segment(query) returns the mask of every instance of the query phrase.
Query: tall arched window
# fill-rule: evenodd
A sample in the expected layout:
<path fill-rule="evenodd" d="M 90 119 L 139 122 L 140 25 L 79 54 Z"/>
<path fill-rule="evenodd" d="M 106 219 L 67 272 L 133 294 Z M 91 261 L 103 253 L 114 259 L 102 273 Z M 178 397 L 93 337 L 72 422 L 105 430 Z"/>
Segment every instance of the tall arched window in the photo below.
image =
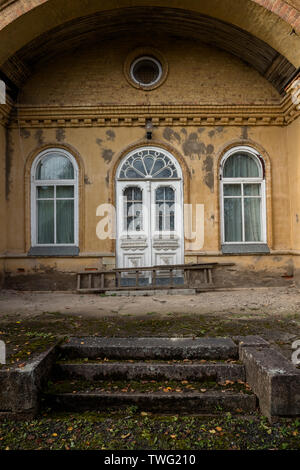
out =
<path fill-rule="evenodd" d="M 221 188 L 222 240 L 223 248 L 227 246 L 224 251 L 230 252 L 229 246 L 235 246 L 237 252 L 240 245 L 257 245 L 254 249 L 259 249 L 258 245 L 266 244 L 266 213 L 264 165 L 263 160 L 257 152 L 251 148 L 245 146 L 232 149 L 226 153 L 221 162 Z M 247 251 L 245 248 L 241 251 Z"/>
<path fill-rule="evenodd" d="M 32 237 L 32 247 L 69 247 L 78 245 L 78 167 L 74 157 L 64 150 L 60 149 L 47 149 L 36 158 L 32 166 L 31 177 L 31 203 L 32 225 L 31 229 Z"/>

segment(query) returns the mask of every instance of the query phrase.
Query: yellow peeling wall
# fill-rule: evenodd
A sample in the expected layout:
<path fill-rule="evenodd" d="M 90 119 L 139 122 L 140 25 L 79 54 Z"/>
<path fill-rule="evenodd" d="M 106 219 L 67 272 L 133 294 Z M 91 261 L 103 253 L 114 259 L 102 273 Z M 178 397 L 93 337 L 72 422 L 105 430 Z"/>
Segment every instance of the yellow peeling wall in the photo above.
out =
<path fill-rule="evenodd" d="M 299 118 L 287 128 L 287 146 L 288 152 L 289 182 L 291 198 L 290 196 L 291 216 L 291 242 L 292 248 L 296 253 L 294 258 L 295 272 L 295 276 L 298 283 L 300 284 L 300 118 Z"/>
<path fill-rule="evenodd" d="M 0 234 L 0 253 L 6 251 L 6 212 L 5 183 L 5 160 L 6 146 L 5 142 L 6 138 L 4 125 L 0 124 L 0 156 L 1 154 L 0 163 L 0 219 L 1 223 Z M 0 288 L 3 282 L 3 259 L 0 259 Z"/>
<path fill-rule="evenodd" d="M 290 250 L 300 250 L 297 218 L 300 214 L 299 179 L 299 120 L 289 127 L 266 126 L 242 127 L 237 126 L 199 127 L 182 126 L 166 127 L 155 127 L 153 131 L 153 144 L 167 149 L 174 154 L 183 167 L 185 203 L 203 204 L 205 212 L 204 245 L 193 251 L 186 251 L 186 262 L 217 261 L 237 263 L 236 280 L 243 279 L 248 286 L 248 275 L 259 272 L 264 275 L 257 280 L 263 285 L 271 279 L 293 276 L 293 259 L 299 260 Z M 0 206 L 1 220 L 5 220 L 0 236 L 0 250 L 8 253 L 5 259 L 5 270 L 7 274 L 22 276 L 44 273 L 55 276 L 55 272 L 75 272 L 88 268 L 114 265 L 115 241 L 97 239 L 96 228 L 100 218 L 96 216 L 97 207 L 102 203 L 114 202 L 114 172 L 121 157 L 129 149 L 147 144 L 144 127 L 63 127 L 55 128 L 31 127 L 24 124 L 20 128 L 12 127 L 9 131 L 9 144 L 5 152 L 3 140 L 4 132 L 0 126 L 1 165 L 6 161 L 7 199 L 5 219 L 5 205 Z M 162 38 L 157 38 L 151 42 L 166 58 L 169 64 L 169 72 L 166 82 L 151 92 L 138 90 L 129 84 L 122 70 L 128 53 L 139 44 L 131 37 L 129 41 L 113 42 L 77 51 L 36 67 L 35 72 L 25 85 L 20 100 L 21 106 L 55 106 L 61 112 L 63 106 L 116 105 L 220 104 L 279 104 L 280 97 L 275 89 L 255 71 L 230 55 L 207 46 L 177 39 L 167 42 Z M 35 156 L 43 149 L 56 146 L 66 148 L 76 157 L 80 168 L 79 227 L 79 240 L 80 256 L 72 258 L 28 258 L 27 253 L 30 248 L 30 168 Z M 219 161 L 225 148 L 235 144 L 251 144 L 260 151 L 266 163 L 267 209 L 267 230 L 269 248 L 274 251 L 268 256 L 220 256 Z M 238 267 L 246 274 L 241 278 Z M 1 200 L 5 185 L 1 185 Z M 5 177 L 4 167 L 0 179 Z M 57 289 L 61 285 L 56 277 Z M 35 280 L 30 287 L 36 287 Z"/>
<path fill-rule="evenodd" d="M 101 204 L 114 201 L 114 171 L 125 149 L 133 145 L 145 145 L 145 130 L 141 128 L 67 128 L 65 129 L 23 129 L 20 134 L 18 129 L 11 130 L 11 138 L 14 144 L 9 154 L 10 174 L 9 197 L 7 205 L 7 249 L 9 253 L 19 254 L 26 253 L 30 247 L 30 167 L 35 155 L 45 147 L 56 146 L 69 149 L 77 158 L 81 169 L 80 180 L 80 250 L 82 257 L 78 259 L 53 260 L 6 260 L 7 271 L 21 269 L 33 271 L 40 265 L 54 266 L 58 270 L 74 271 L 87 267 L 99 266 L 99 257 L 92 257 L 95 253 L 104 258 L 104 264 L 114 261 L 108 257 L 115 253 L 114 241 L 97 239 L 96 226 L 100 219 L 96 214 L 97 207 Z M 267 202 L 268 242 L 271 249 L 279 252 L 291 249 L 291 212 L 289 175 L 287 169 L 288 159 L 285 146 L 285 128 L 277 127 L 263 127 L 243 128 L 235 127 L 171 128 L 166 127 L 153 129 L 153 144 L 169 149 L 180 160 L 184 173 L 185 203 L 204 204 L 205 212 L 205 230 L 204 246 L 194 253 L 190 252 L 187 261 L 197 261 L 203 254 L 214 256 L 220 249 L 219 183 L 218 172 L 219 162 L 224 146 L 235 143 L 243 143 L 252 144 L 262 150 L 267 169 Z M 262 270 L 275 271 L 279 268 L 280 275 L 291 275 L 291 266 L 290 257 L 281 256 L 273 257 L 246 257 L 252 271 L 257 263 Z M 234 262 L 245 266 L 246 259 L 242 257 L 235 257 Z M 293 239 L 296 244 L 296 235 L 294 230 Z M 231 261 L 225 256 L 225 261 Z M 90 257 L 85 259 L 84 254 Z"/>

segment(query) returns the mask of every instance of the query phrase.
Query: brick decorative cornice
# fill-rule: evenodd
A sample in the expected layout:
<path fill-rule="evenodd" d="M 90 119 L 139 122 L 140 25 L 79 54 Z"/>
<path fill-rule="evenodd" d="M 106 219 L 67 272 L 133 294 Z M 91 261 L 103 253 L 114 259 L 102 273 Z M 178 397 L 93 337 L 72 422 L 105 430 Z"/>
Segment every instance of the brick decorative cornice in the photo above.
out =
<path fill-rule="evenodd" d="M 280 104 L 274 105 L 165 105 L 137 106 L 133 105 L 121 106 L 110 106 L 38 107 L 21 106 L 14 110 L 11 117 L 10 126 L 25 128 L 56 128 L 101 127 L 112 127 L 116 126 L 135 127 L 145 126 L 146 120 L 151 119 L 154 126 L 270 126 L 284 126 L 290 124 L 299 116 L 300 112 L 292 101 L 289 95 Z"/>

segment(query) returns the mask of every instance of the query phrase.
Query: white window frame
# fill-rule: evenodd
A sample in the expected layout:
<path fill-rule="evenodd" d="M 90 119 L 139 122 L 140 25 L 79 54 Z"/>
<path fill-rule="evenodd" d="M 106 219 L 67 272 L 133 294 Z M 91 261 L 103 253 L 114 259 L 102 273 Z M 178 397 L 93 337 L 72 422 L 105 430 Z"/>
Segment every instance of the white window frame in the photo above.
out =
<path fill-rule="evenodd" d="M 146 262 L 150 267 L 156 252 L 153 246 L 153 240 L 161 238 L 170 234 L 172 239 L 177 239 L 181 240 L 177 253 L 178 253 L 178 264 L 184 263 L 184 211 L 183 188 L 184 182 L 181 167 L 175 157 L 169 152 L 162 148 L 154 146 L 139 147 L 131 151 L 122 158 L 117 169 L 115 180 L 115 198 L 117 207 L 116 214 L 116 246 L 117 266 L 121 267 L 125 267 L 124 254 L 126 250 L 121 247 L 126 237 L 136 235 L 138 239 L 144 240 L 147 245 L 145 250 Z M 123 165 L 130 157 L 146 150 L 161 153 L 169 158 L 176 169 L 177 173 L 177 177 L 154 178 L 150 175 L 139 178 L 120 178 Z M 171 231 L 163 232 L 155 230 L 155 209 L 155 191 L 158 186 L 169 186 L 174 189 L 176 196 L 175 205 L 175 230 Z M 124 188 L 138 186 L 143 190 L 143 230 L 136 232 L 126 232 L 124 224 L 124 202 L 122 197 Z M 139 256 L 139 248 L 134 246 L 126 251 L 126 255 L 130 254 L 131 250 L 134 255 Z M 168 249 L 164 248 L 162 252 L 168 253 Z M 174 249 L 172 246 L 169 251 L 173 253 Z"/>
<path fill-rule="evenodd" d="M 151 87 L 156 84 L 160 81 L 163 73 L 162 66 L 158 60 L 151 56 L 143 56 L 136 58 L 133 62 L 130 67 L 130 74 L 131 78 L 134 82 L 136 84 L 144 88 Z M 136 79 L 134 75 L 134 67 L 140 62 L 145 61 L 143 60 L 147 60 L 154 63 L 158 68 L 158 74 L 157 78 L 150 83 L 145 84 Z"/>
<path fill-rule="evenodd" d="M 78 181 L 79 169 L 75 158 L 70 153 L 63 149 L 59 148 L 49 148 L 38 154 L 33 163 L 31 169 L 31 247 L 78 247 L 79 245 L 79 239 L 78 235 L 79 229 L 79 212 Z M 37 231 L 38 227 L 37 220 L 37 199 L 36 195 L 38 186 L 53 186 L 70 186 L 74 187 L 74 213 L 74 243 L 70 244 L 63 243 L 43 244 L 38 243 L 38 236 Z M 39 162 L 50 154 L 56 153 L 69 159 L 73 166 L 74 170 L 74 179 L 70 180 L 71 179 L 45 180 L 36 180 L 36 173 Z M 56 209 L 55 211 L 56 204 L 54 204 L 54 234 L 56 239 Z"/>
<path fill-rule="evenodd" d="M 158 181 L 153 183 L 152 193 L 152 199 L 151 204 L 152 208 L 152 221 L 153 233 L 154 237 L 158 237 L 167 235 L 176 236 L 177 228 L 182 223 L 179 221 L 183 220 L 182 202 L 183 198 L 181 182 L 176 181 L 172 180 L 168 181 L 167 180 L 163 182 Z M 165 226 L 165 222 L 166 212 L 164 211 L 163 217 L 164 217 L 162 230 L 159 229 L 157 225 L 157 214 L 158 206 L 156 200 L 156 193 L 159 188 L 170 188 L 173 190 L 174 194 L 173 208 L 174 214 L 174 226 L 173 230 L 168 230 Z"/>
<path fill-rule="evenodd" d="M 181 167 L 176 159 L 171 153 L 166 150 L 159 147 L 153 146 L 145 146 L 147 147 L 142 147 L 134 149 L 123 157 L 120 162 L 118 168 L 116 175 L 116 181 L 128 181 L 132 182 L 145 181 L 183 181 L 183 177 Z M 133 156 L 144 151 L 151 151 L 155 152 L 160 153 L 169 158 L 169 159 L 175 167 L 177 172 L 177 177 L 164 177 L 154 178 L 150 175 L 142 176 L 138 178 L 121 178 L 120 174 L 121 174 L 124 163 Z"/>
<path fill-rule="evenodd" d="M 123 216 L 121 220 L 122 222 L 122 232 L 129 234 L 127 235 L 138 234 L 144 234 L 145 232 L 144 228 L 146 223 L 145 218 L 145 201 L 146 185 L 139 181 L 138 183 L 134 184 L 126 184 L 122 189 L 122 193 L 121 193 L 123 208 L 122 207 L 123 212 Z M 128 201 L 125 195 L 126 189 L 132 189 L 137 187 L 141 192 L 142 197 L 141 201 L 133 202 L 138 203 L 142 206 L 141 209 L 142 214 L 141 215 L 141 230 L 132 229 L 128 229 L 127 222 L 127 216 L 125 218 L 125 213 L 127 214 L 127 209 L 126 205 Z"/>
<path fill-rule="evenodd" d="M 263 164 L 264 166 L 264 159 L 256 150 L 248 146 L 237 146 L 226 152 L 221 161 L 220 166 L 220 204 L 221 226 L 221 241 L 222 245 L 258 245 L 267 244 L 267 228 L 266 205 L 266 184 Z M 261 231 L 262 239 L 259 241 L 245 241 L 229 242 L 225 240 L 225 228 L 224 205 L 224 184 L 239 184 L 243 187 L 242 183 L 255 184 L 260 184 L 261 188 Z M 230 157 L 234 154 L 241 152 L 248 152 L 255 160 L 259 169 L 259 177 L 255 178 L 224 178 L 223 173 L 226 161 Z M 245 238 L 244 203 L 242 203 L 242 219 L 243 227 L 242 225 L 243 241 Z M 244 200 L 243 192 L 243 190 L 240 197 Z"/>

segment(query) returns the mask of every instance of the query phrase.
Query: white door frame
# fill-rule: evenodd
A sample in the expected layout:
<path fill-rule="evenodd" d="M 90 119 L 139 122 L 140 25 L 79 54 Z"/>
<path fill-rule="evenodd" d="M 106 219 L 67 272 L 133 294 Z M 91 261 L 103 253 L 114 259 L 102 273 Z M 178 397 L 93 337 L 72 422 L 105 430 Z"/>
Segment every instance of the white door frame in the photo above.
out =
<path fill-rule="evenodd" d="M 116 175 L 116 265 L 121 268 L 127 267 L 150 266 L 164 264 L 184 264 L 184 236 L 183 191 L 183 181 L 181 168 L 174 156 L 165 150 L 157 147 L 150 146 L 136 149 L 124 157 L 120 163 Z M 153 178 L 149 175 L 132 179 L 128 178 L 121 178 L 123 165 L 129 158 L 143 151 L 150 151 L 159 153 L 169 159 L 174 169 L 174 175 L 170 178 Z M 168 186 L 173 188 L 175 192 L 175 219 L 174 230 L 170 232 L 158 231 L 155 226 L 155 195 L 156 189 L 161 186 Z M 141 230 L 137 231 L 128 231 L 124 224 L 124 199 L 123 194 L 127 187 L 138 187 L 142 190 L 143 200 L 143 225 Z"/>

